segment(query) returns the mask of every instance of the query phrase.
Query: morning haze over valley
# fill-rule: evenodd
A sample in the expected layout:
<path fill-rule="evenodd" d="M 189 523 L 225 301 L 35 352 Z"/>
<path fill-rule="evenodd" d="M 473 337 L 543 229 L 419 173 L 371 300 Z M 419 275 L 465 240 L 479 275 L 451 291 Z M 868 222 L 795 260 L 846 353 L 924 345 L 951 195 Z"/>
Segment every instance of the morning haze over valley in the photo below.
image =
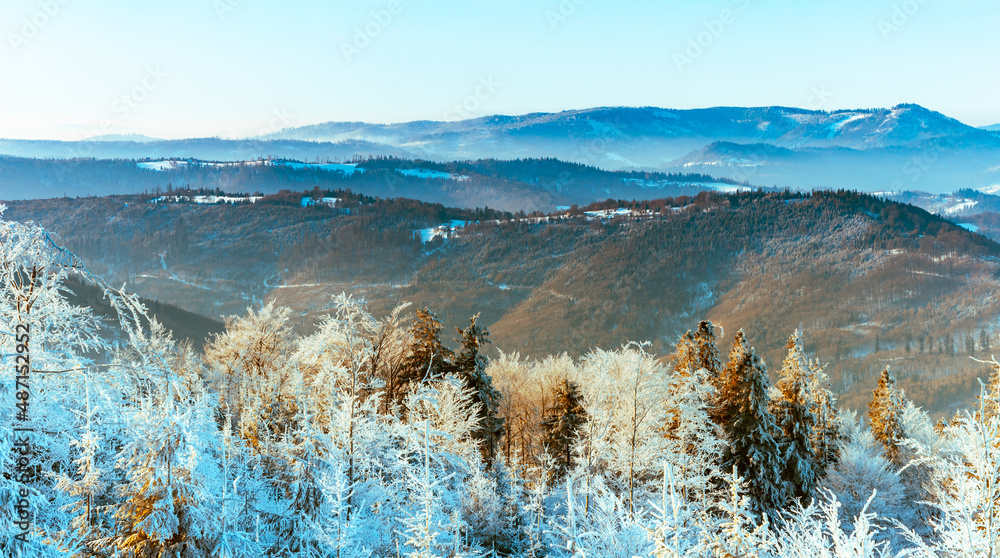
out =
<path fill-rule="evenodd" d="M 169 6 L 140 6 L 120 1 L 16 0 L 1 8 L 0 101 L 0 401 L 0 548 L 4 556 L 179 557 L 904 557 L 996 556 L 1000 542 L 1000 322 L 1000 60 L 994 39 L 1000 8 L 979 0 L 780 3 L 732 0 L 704 3 L 577 0 L 489 2 L 182 0 Z"/>

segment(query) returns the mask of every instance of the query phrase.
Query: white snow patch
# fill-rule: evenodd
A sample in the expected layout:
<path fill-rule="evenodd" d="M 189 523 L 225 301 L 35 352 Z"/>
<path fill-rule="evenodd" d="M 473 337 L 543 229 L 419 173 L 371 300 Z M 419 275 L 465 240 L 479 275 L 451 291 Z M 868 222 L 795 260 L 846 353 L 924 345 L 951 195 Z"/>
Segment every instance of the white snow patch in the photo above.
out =
<path fill-rule="evenodd" d="M 950 207 L 944 209 L 944 214 L 955 214 L 970 209 L 979 203 L 978 201 L 968 200 L 963 200 L 962 202 Z"/>
<path fill-rule="evenodd" d="M 592 217 L 606 218 L 617 217 L 615 216 L 633 215 L 637 213 L 627 208 L 618 208 L 613 210 L 611 209 L 592 211 L 586 211 L 585 214 Z"/>
<path fill-rule="evenodd" d="M 307 207 L 315 205 L 325 205 L 331 207 L 335 207 L 340 200 L 339 198 L 331 197 L 324 197 L 317 201 L 310 197 L 306 195 L 301 201 L 302 207 Z"/>
<path fill-rule="evenodd" d="M 176 168 L 178 161 L 152 161 L 150 162 L 141 162 L 137 163 L 137 167 L 143 169 L 157 171 L 159 172 Z"/>
<path fill-rule="evenodd" d="M 863 113 L 861 114 L 857 114 L 837 122 L 830 125 L 830 130 L 835 133 L 840 131 L 844 126 L 852 122 L 862 119 L 870 117 L 872 115 L 869 113 Z"/>
<path fill-rule="evenodd" d="M 748 186 L 736 185 L 721 183 L 707 183 L 701 185 L 714 190 L 727 193 L 732 193 L 744 191 L 750 191 L 753 189 Z"/>
<path fill-rule="evenodd" d="M 977 232 L 980 228 L 976 225 L 971 223 L 957 223 L 957 225 L 971 232 Z"/>
<path fill-rule="evenodd" d="M 464 175 L 459 175 L 428 169 L 419 168 L 415 169 L 395 169 L 395 171 L 403 175 L 425 179 L 435 178 L 442 179 L 449 179 L 459 181 L 469 180 L 469 177 Z"/>
<path fill-rule="evenodd" d="M 976 189 L 980 192 L 989 195 L 996 195 L 1000 194 L 1000 183 Z M 994 169 L 989 170 L 1000 170 L 1000 165 Z"/>
<path fill-rule="evenodd" d="M 419 234 L 423 244 L 431 241 L 438 237 L 446 238 L 450 233 L 467 225 L 468 221 L 458 220 L 452 220 L 447 224 L 439 225 L 434 227 L 430 227 L 416 231 L 415 234 Z"/>
<path fill-rule="evenodd" d="M 338 172 L 348 176 L 358 173 L 362 173 L 366 170 L 363 168 L 359 168 L 356 164 L 350 163 L 305 163 L 286 161 L 270 161 L 268 164 L 287 167 L 297 170 L 309 169 L 326 171 L 331 172 Z"/>
<path fill-rule="evenodd" d="M 236 203 L 254 203 L 261 199 L 261 196 L 231 196 L 199 195 L 193 196 L 163 196 L 150 200 L 151 203 L 157 203 L 166 202 L 170 203 L 187 202 L 201 204 Z"/>
<path fill-rule="evenodd" d="M 193 160 L 160 160 L 156 161 L 136 162 L 138 168 L 160 172 L 170 170 L 174 170 L 180 167 L 190 166 L 215 167 L 233 167 L 247 165 L 256 165 L 265 164 L 265 161 L 242 161 L 220 162 L 209 162 Z"/>

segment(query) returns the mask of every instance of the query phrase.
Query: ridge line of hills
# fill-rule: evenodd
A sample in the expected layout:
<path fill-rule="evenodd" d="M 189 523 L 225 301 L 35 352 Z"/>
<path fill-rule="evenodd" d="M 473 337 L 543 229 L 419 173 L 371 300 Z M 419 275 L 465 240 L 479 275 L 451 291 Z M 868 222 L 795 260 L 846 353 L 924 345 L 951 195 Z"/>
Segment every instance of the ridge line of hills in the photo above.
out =
<path fill-rule="evenodd" d="M 217 319 L 269 299 L 292 308 L 295 326 L 307 332 L 330 306 L 331 297 L 344 291 L 366 298 L 375 314 L 385 314 L 401 300 L 432 309 L 448 324 L 460 325 L 477 312 L 499 349 L 533 356 L 613 347 L 627 340 L 651 340 L 654 351 L 665 355 L 678 336 L 701 318 L 710 318 L 730 332 L 744 326 L 768 363 L 779 361 L 789 332 L 804 328 L 808 350 L 830 364 L 829 373 L 846 406 L 858 408 L 866 401 L 875 374 L 890 361 L 911 398 L 939 414 L 969 399 L 984 369 L 966 358 L 986 351 L 980 341 L 1000 343 L 995 317 L 1000 311 L 1000 244 L 917 207 L 889 199 L 850 191 L 709 193 L 635 202 L 610 200 L 554 213 L 529 215 L 453 208 L 398 198 L 377 198 L 344 191 L 318 192 L 336 203 L 302 205 L 317 192 L 271 194 L 253 204 L 204 204 L 156 199 L 151 195 L 12 201 L 4 218 L 34 221 L 52 230 L 97 273 L 116 283 L 125 281 L 141 295 Z"/>
<path fill-rule="evenodd" d="M 993 130 L 973 127 L 915 104 L 900 104 L 891 108 L 823 111 L 777 107 L 721 107 L 681 110 L 646 107 L 609 107 L 514 116 L 487 116 L 457 121 L 419 121 L 395 124 L 331 122 L 284 129 L 253 138 L 239 139 L 201 138 L 144 141 L 84 141 L 0 140 L 0 154 L 47 159 L 95 158 L 99 159 L 190 158 L 219 161 L 252 160 L 265 157 L 310 161 L 348 161 L 355 157 L 382 156 L 439 161 L 490 159 L 553 158 L 610 170 L 623 170 L 701 173 L 759 185 L 811 189 L 848 187 L 865 191 L 918 190 L 939 193 L 964 188 L 984 188 L 1000 183 L 1000 136 Z"/>

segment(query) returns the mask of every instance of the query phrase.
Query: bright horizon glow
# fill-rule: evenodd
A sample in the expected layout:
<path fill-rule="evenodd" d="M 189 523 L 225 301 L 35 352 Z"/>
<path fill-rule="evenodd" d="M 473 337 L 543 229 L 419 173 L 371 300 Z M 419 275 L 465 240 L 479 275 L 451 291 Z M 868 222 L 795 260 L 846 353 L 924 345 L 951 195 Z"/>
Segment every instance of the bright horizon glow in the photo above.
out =
<path fill-rule="evenodd" d="M 724 0 L 708 3 L 644 0 L 616 3 L 593 0 L 423 0 L 297 0 L 282 4 L 248 0 L 186 0 L 150 5 L 114 0 L 9 0 L 0 27 L 0 138 L 81 139 L 102 134 L 137 133 L 159 138 L 255 136 L 263 132 L 330 121 L 399 122 L 583 109 L 601 106 L 652 106 L 681 109 L 721 106 L 785 106 L 824 110 L 886 107 L 914 102 L 976 127 L 1000 123 L 1000 52 L 993 37 L 1000 26 L 1000 4 L 983 0 L 828 0 L 779 6 L 756 0 Z"/>

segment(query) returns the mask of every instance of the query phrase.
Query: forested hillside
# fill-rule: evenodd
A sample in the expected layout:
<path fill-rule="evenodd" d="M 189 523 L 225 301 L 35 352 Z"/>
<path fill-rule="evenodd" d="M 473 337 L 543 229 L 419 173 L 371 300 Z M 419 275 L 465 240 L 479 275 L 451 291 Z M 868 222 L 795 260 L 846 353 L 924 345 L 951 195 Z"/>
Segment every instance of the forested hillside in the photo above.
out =
<path fill-rule="evenodd" d="M 283 190 L 351 190 L 381 197 L 403 197 L 464 208 L 491 207 L 512 211 L 552 211 L 558 206 L 583 205 L 609 197 L 628 199 L 695 194 L 702 190 L 719 187 L 728 189 L 742 183 L 701 174 L 648 172 L 609 172 L 590 166 L 549 159 L 522 159 L 511 161 L 484 160 L 443 163 L 394 157 L 358 157 L 347 163 L 309 163 L 285 159 L 256 159 L 225 162 L 190 159 L 29 159 L 0 156 L 0 199 L 29 199 L 136 194 L 163 194 L 178 189 L 208 190 L 220 194 L 245 193 L 275 194 Z"/>
<path fill-rule="evenodd" d="M 291 309 L 269 303 L 229 319 L 200 354 L 172 339 L 132 294 L 113 288 L 37 227 L 0 219 L 0 346 L 19 363 L 3 376 L 0 392 L 15 411 L 0 415 L 1 550 L 5 556 L 366 557 L 532 557 L 829 556 L 857 558 L 991 556 L 1000 549 L 999 460 L 993 449 L 1000 440 L 1000 363 L 990 362 L 993 372 L 974 407 L 936 424 L 907 398 L 887 364 L 868 394 L 866 420 L 840 406 L 823 365 L 806 351 L 801 330 L 789 334 L 780 364 L 767 368 L 742 327 L 726 335 L 710 321 L 693 322 L 666 356 L 641 343 L 533 359 L 509 352 L 486 358 L 492 335 L 475 314 L 450 335 L 433 311 L 402 304 L 382 316 L 348 294 L 333 297 L 313 332 L 299 335 L 291 329 Z M 110 311 L 103 317 L 65 297 L 69 280 L 96 289 Z M 458 342 L 453 351 L 443 343 L 451 335 Z"/>
<path fill-rule="evenodd" d="M 849 192 L 708 194 L 638 203 L 611 201 L 546 216 L 454 209 L 402 199 L 381 199 L 340 191 L 273 194 L 253 204 L 179 203 L 139 196 L 11 202 L 7 218 L 40 222 L 114 284 L 126 283 L 141 295 L 219 319 L 271 299 L 294 310 L 290 324 L 307 334 L 329 308 L 330 296 L 344 292 L 365 297 L 374 313 L 386 313 L 401 300 L 428 307 L 449 324 L 459 325 L 474 313 L 491 329 L 496 348 L 533 356 L 567 352 L 572 356 L 630 341 L 651 341 L 653 351 L 663 355 L 693 320 L 709 317 L 728 334 L 743 326 L 768 365 L 781 361 L 787 334 L 800 327 L 810 332 L 806 348 L 831 365 L 827 371 L 845 407 L 862 408 L 879 371 L 890 362 L 913 401 L 945 416 L 972 397 L 987 368 L 968 357 L 988 358 L 996 339 L 998 245 L 943 219 L 906 204 Z M 337 198 L 335 208 L 322 203 L 303 208 L 302 199 Z"/>

